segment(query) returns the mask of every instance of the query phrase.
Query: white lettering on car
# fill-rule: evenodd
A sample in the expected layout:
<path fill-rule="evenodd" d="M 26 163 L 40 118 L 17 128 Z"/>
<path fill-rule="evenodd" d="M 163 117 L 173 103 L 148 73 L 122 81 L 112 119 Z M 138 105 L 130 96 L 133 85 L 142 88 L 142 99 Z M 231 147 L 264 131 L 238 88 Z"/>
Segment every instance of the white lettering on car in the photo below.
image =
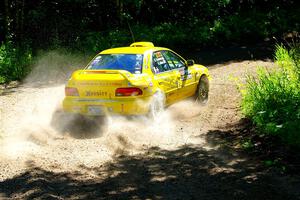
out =
<path fill-rule="evenodd" d="M 107 92 L 101 91 L 86 91 L 86 95 L 84 96 L 107 96 Z"/>

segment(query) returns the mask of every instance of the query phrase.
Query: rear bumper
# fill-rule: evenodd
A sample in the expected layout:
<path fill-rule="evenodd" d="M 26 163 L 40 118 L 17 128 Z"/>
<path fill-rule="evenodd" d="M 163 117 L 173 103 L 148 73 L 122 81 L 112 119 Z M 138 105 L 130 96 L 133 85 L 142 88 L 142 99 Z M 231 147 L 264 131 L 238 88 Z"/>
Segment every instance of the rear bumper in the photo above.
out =
<path fill-rule="evenodd" d="M 135 98 L 131 98 L 109 99 L 98 99 L 71 97 L 65 97 L 63 101 L 63 108 L 65 112 L 74 113 L 85 115 L 96 116 L 109 114 L 128 115 L 143 115 L 148 113 L 151 97 Z"/>

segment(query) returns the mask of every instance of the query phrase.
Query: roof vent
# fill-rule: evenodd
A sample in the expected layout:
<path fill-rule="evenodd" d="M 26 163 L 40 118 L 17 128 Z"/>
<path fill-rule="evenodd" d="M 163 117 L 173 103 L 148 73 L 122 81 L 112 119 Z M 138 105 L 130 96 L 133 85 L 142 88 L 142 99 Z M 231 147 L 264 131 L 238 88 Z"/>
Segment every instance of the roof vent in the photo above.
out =
<path fill-rule="evenodd" d="M 151 42 L 135 42 L 131 44 L 130 47 L 154 47 L 154 44 Z"/>

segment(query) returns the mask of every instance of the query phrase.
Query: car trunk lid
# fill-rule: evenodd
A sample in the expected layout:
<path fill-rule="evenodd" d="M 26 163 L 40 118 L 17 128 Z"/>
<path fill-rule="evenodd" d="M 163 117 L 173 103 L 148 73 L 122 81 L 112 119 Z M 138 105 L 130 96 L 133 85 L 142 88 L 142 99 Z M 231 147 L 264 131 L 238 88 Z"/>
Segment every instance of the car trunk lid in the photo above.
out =
<path fill-rule="evenodd" d="M 119 98 L 115 96 L 116 89 L 130 87 L 138 85 L 139 86 L 143 86 L 145 83 L 141 80 L 133 75 L 127 71 L 123 70 L 79 70 L 74 72 L 71 79 L 74 86 L 69 87 L 74 87 L 78 89 L 79 95 L 80 97 L 93 98 L 100 98 L 104 99 Z"/>

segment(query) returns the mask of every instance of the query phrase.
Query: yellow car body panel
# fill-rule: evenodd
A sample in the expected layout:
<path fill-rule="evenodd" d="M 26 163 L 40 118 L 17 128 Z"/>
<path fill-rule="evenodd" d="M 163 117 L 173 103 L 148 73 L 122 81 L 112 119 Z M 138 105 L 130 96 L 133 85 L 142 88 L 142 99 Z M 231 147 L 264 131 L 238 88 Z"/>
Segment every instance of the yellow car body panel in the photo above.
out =
<path fill-rule="evenodd" d="M 85 69 L 74 71 L 66 86 L 66 90 L 71 88 L 72 94 L 67 93 L 63 101 L 63 107 L 64 111 L 72 113 L 77 113 L 85 115 L 103 115 L 107 113 L 125 115 L 143 115 L 149 113 L 149 108 L 153 95 L 160 91 L 164 94 L 165 98 L 164 104 L 167 106 L 181 100 L 194 95 L 196 91 L 199 80 L 202 75 L 209 77 L 208 69 L 204 66 L 195 64 L 188 67 L 188 70 L 184 70 L 184 67 L 176 68 L 177 65 L 182 65 L 182 62 L 186 62 L 184 59 L 174 52 L 167 48 L 155 47 L 152 43 L 146 42 L 133 43 L 130 47 L 115 48 L 102 51 L 89 63 Z M 98 56 L 109 55 L 118 55 L 121 54 L 139 54 L 144 56 L 141 65 L 141 73 L 135 74 L 125 70 L 99 69 L 88 69 L 88 67 Z M 161 56 L 159 59 L 163 57 L 161 53 L 165 54 L 169 53 L 174 57 L 180 58 L 180 63 L 166 61 L 169 67 L 172 66 L 175 68 L 160 72 L 155 72 L 154 61 L 156 63 L 155 56 Z M 128 96 L 118 96 L 117 90 L 121 88 L 129 89 L 133 89 L 142 92 Z"/>

